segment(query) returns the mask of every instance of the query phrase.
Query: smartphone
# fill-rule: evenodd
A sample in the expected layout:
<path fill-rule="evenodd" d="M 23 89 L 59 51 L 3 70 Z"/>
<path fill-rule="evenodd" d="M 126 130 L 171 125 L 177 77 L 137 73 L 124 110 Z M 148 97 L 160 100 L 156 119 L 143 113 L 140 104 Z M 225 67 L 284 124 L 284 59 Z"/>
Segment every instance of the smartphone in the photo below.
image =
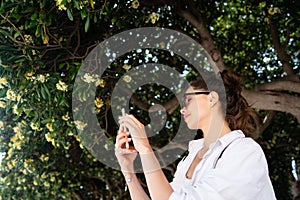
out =
<path fill-rule="evenodd" d="M 130 142 L 126 142 L 125 146 L 127 150 L 128 149 L 129 149 L 130 146 L 133 146 L 133 142 L 131 140 Z M 125 109 L 123 108 L 121 109 L 122 115 L 123 116 L 125 116 Z M 128 132 L 128 130 L 125 126 L 124 128 L 125 130 L 124 131 Z M 130 134 L 128 137 L 130 138 Z"/>

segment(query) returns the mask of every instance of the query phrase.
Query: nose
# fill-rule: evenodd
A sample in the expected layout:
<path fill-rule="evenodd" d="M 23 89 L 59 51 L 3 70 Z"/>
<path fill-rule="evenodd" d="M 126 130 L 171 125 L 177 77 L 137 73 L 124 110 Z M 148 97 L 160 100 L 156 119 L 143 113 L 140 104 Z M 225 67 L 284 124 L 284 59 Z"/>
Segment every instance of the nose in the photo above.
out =
<path fill-rule="evenodd" d="M 186 107 L 184 106 L 180 111 L 181 114 L 184 115 L 186 111 Z"/>

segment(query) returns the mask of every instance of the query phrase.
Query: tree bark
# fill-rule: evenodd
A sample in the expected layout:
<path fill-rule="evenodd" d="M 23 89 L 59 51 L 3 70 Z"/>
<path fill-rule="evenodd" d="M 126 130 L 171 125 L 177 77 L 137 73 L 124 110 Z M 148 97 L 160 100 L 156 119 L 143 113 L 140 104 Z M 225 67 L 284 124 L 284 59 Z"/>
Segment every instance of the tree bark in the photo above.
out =
<path fill-rule="evenodd" d="M 259 91 L 242 90 L 242 94 L 253 108 L 264 110 L 271 110 L 290 113 L 291 114 L 297 118 L 298 122 L 300 122 L 300 97 L 294 96 L 289 94 L 277 92 L 262 91 L 258 92 Z"/>
<path fill-rule="evenodd" d="M 300 81 L 281 80 L 280 80 L 277 80 L 272 82 L 259 85 L 257 85 L 255 90 L 260 91 L 288 91 L 298 93 L 300 93 Z"/>

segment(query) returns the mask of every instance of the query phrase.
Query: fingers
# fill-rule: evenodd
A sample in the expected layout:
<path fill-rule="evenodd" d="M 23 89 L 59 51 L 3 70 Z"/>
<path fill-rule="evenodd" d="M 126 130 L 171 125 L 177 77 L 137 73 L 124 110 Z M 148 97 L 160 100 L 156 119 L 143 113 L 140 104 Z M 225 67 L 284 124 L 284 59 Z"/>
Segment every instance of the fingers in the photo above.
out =
<path fill-rule="evenodd" d="M 129 134 L 125 132 L 121 131 L 120 130 L 116 138 L 116 146 L 114 147 L 119 148 L 125 148 L 126 144 L 127 143 L 131 141 L 131 138 L 128 138 L 128 136 Z"/>
<path fill-rule="evenodd" d="M 143 134 L 144 132 L 144 125 L 140 122 L 132 115 L 128 115 L 121 117 L 119 123 L 123 125 L 123 126 L 127 128 L 132 136 L 137 138 L 140 137 L 144 138 L 145 135 Z"/>

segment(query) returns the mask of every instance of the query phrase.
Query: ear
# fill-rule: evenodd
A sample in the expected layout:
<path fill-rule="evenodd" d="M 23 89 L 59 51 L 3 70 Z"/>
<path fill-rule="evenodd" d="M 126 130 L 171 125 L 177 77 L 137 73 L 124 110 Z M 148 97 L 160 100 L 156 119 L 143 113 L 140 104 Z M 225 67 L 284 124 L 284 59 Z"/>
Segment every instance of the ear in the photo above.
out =
<path fill-rule="evenodd" d="M 211 107 L 213 107 L 219 100 L 219 96 L 217 92 L 213 91 L 211 91 L 209 95 L 209 99 Z"/>

